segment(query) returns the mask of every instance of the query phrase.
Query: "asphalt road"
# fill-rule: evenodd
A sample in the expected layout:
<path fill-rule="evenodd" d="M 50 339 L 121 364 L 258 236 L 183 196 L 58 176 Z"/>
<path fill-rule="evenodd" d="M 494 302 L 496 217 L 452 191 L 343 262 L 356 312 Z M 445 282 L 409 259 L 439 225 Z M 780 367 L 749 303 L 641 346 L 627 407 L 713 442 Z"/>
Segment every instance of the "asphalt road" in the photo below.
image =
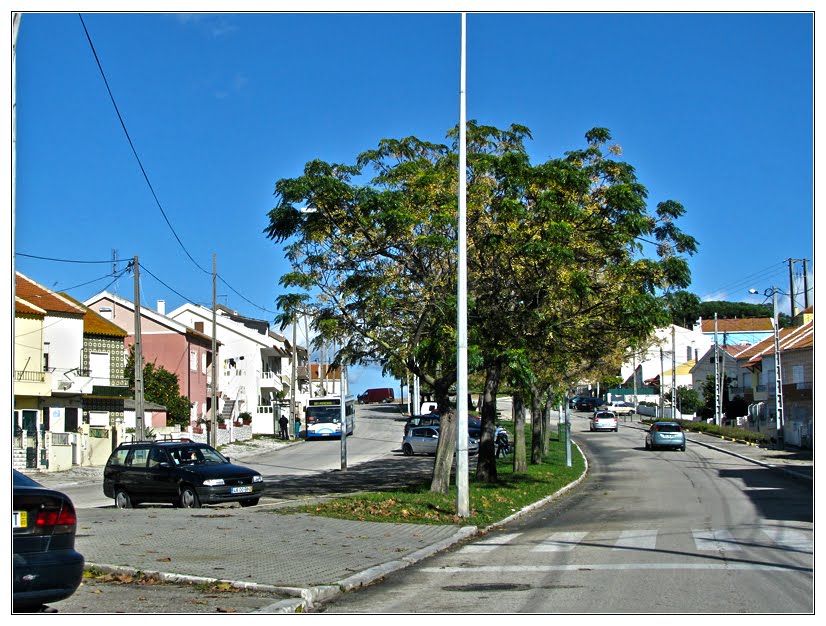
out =
<path fill-rule="evenodd" d="M 801 482 L 776 471 L 700 446 L 689 446 L 687 451 L 644 451 L 642 431 L 622 423 L 618 432 L 588 432 L 587 422 L 581 414 L 573 419 L 573 436 L 591 462 L 588 478 L 574 491 L 537 512 L 473 542 L 452 549 L 386 577 L 381 584 L 339 598 L 321 609 L 328 613 L 635 613 L 812 613 L 814 609 L 813 572 L 813 520 L 811 483 Z"/>

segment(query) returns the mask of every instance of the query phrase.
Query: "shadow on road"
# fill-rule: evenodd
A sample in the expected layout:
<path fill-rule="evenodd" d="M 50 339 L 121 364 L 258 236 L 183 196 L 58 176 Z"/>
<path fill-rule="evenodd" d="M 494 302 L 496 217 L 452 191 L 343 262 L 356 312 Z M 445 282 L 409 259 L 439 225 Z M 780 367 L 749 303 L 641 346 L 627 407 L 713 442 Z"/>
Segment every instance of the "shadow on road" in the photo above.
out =
<path fill-rule="evenodd" d="M 266 484 L 264 495 L 269 497 L 289 499 L 326 495 L 345 495 L 360 492 L 394 491 L 429 483 L 432 475 L 434 457 L 408 457 L 400 455 L 396 457 L 384 458 L 360 464 L 345 471 L 336 470 L 308 477 L 304 476 L 265 477 Z"/>

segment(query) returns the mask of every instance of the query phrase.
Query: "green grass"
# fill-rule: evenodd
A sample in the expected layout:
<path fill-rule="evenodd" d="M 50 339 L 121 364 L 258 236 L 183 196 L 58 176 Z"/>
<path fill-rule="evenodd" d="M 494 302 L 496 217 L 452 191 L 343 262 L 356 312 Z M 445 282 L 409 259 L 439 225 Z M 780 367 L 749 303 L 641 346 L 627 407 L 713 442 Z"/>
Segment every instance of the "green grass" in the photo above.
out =
<path fill-rule="evenodd" d="M 483 527 L 500 521 L 525 507 L 552 494 L 580 477 L 584 470 L 584 460 L 576 447 L 571 445 L 571 467 L 566 466 L 566 449 L 563 441 L 551 441 L 550 451 L 541 464 L 529 465 L 526 473 L 513 474 L 513 453 L 505 459 L 497 459 L 498 482 L 493 485 L 475 480 L 476 457 L 470 459 L 469 494 L 470 516 L 462 518 L 456 515 L 456 485 L 451 486 L 448 495 L 429 492 L 430 481 L 403 491 L 369 493 L 339 498 L 323 503 L 293 508 L 289 511 L 352 520 L 403 523 L 472 525 Z"/>

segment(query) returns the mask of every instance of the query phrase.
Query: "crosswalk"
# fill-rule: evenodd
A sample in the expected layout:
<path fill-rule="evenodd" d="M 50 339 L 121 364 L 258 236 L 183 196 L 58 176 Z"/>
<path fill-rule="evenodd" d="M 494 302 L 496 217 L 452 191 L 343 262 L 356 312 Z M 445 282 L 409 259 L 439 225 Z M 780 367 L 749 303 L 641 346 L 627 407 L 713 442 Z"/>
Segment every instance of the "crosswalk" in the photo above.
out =
<path fill-rule="evenodd" d="M 470 554 L 490 553 L 505 546 L 518 544 L 535 553 L 559 553 L 570 552 L 584 545 L 593 548 L 607 549 L 615 551 L 673 549 L 674 543 L 688 537 L 695 550 L 700 553 L 716 553 L 739 552 L 745 548 L 768 548 L 801 555 L 813 554 L 813 534 L 811 530 L 785 526 L 780 523 L 768 523 L 757 527 L 687 529 L 682 531 L 651 529 L 626 529 L 614 531 L 557 531 L 537 538 L 535 534 L 517 533 L 495 534 L 460 548 L 459 553 Z"/>

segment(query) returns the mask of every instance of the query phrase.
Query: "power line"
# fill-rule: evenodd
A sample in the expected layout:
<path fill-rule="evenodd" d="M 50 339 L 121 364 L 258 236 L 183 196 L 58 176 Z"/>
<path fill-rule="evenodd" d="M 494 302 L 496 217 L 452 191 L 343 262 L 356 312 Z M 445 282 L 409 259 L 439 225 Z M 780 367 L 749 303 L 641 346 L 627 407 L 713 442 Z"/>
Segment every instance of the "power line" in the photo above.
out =
<path fill-rule="evenodd" d="M 151 183 L 127 129 L 111 90 L 95 48 L 85 24 L 82 15 L 78 14 L 89 44 L 110 98 L 128 142 L 158 208 L 172 233 L 182 249 L 196 267 L 206 274 L 210 273 L 198 264 L 188 251 L 173 227 L 162 206 Z"/>
<path fill-rule="evenodd" d="M 82 264 L 105 264 L 112 263 L 113 259 L 99 261 L 68 259 L 55 258 L 32 255 L 20 252 L 15 252 L 14 255 L 35 259 L 58 262 Z M 126 262 L 131 261 L 131 259 L 116 259 L 115 262 Z"/>

